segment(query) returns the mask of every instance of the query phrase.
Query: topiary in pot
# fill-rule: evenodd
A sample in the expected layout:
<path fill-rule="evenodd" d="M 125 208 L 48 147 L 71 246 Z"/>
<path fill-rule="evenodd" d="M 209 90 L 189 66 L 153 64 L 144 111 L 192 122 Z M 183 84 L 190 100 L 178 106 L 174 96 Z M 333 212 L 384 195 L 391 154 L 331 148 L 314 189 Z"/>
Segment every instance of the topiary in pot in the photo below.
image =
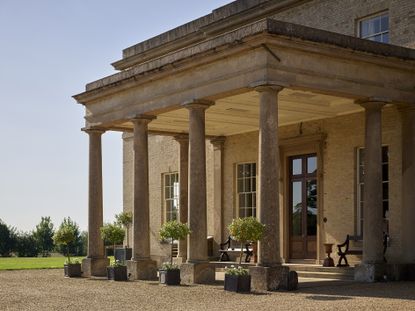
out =
<path fill-rule="evenodd" d="M 125 232 L 119 224 L 115 223 L 113 224 L 106 224 L 100 228 L 101 234 L 101 238 L 106 242 L 113 244 L 113 248 L 115 252 L 115 245 L 124 241 Z M 107 267 L 107 275 L 108 279 L 116 281 L 127 281 L 127 267 L 119 261 L 115 261 L 115 263 Z"/>
<path fill-rule="evenodd" d="M 61 245 L 66 247 L 67 253 L 67 259 L 64 265 L 64 275 L 67 277 L 81 277 L 82 272 L 81 271 L 81 264 L 77 261 L 71 262 L 69 251 L 69 245 L 75 241 L 76 235 L 75 228 L 65 223 L 62 223 L 58 230 L 54 234 L 53 238 L 55 245 L 59 246 Z"/>
<path fill-rule="evenodd" d="M 265 225 L 261 224 L 255 217 L 247 217 L 245 218 L 235 218 L 228 227 L 229 232 L 233 239 L 241 243 L 241 252 L 239 258 L 239 265 L 236 269 L 233 265 L 230 269 L 225 269 L 225 280 L 224 289 L 229 291 L 242 292 L 250 292 L 250 284 L 251 278 L 247 270 L 242 268 L 241 265 L 243 253 L 243 248 L 244 244 L 252 242 L 253 243 L 261 239 L 264 233 Z"/>
<path fill-rule="evenodd" d="M 161 284 L 172 285 L 180 285 L 180 270 L 178 266 L 173 264 L 173 244 L 175 240 L 183 240 L 191 232 L 187 224 L 180 223 L 175 220 L 169 221 L 163 224 L 159 232 L 160 236 L 162 240 L 168 240 L 170 243 L 170 263 L 164 263 L 159 271 L 160 281 Z"/>
<path fill-rule="evenodd" d="M 129 243 L 129 229 L 133 221 L 133 216 L 131 212 L 122 212 L 121 214 L 115 215 L 117 223 L 122 226 L 125 230 L 126 240 L 126 244 L 124 248 L 120 249 L 114 250 L 114 258 L 124 264 L 126 260 L 130 260 L 132 256 L 132 248 L 130 248 Z"/>

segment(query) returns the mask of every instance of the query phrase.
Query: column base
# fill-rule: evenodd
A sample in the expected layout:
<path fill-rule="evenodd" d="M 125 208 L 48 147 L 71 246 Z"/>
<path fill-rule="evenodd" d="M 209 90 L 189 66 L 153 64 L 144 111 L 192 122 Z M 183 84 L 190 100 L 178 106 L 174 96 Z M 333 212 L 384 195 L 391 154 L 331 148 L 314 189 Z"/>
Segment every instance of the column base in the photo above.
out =
<path fill-rule="evenodd" d="M 150 259 L 147 260 L 128 260 L 126 261 L 127 265 L 127 271 L 130 278 L 130 279 L 135 280 L 156 280 L 157 278 L 157 262 Z"/>
<path fill-rule="evenodd" d="M 361 263 L 363 264 L 356 265 L 354 271 L 354 280 L 360 282 L 373 282 L 382 281 L 386 279 L 387 279 L 386 272 L 386 264 L 382 263 L 376 263 L 372 264 L 366 263 Z"/>
<path fill-rule="evenodd" d="M 94 276 L 103 277 L 107 275 L 106 269 L 109 265 L 111 261 L 107 258 L 84 258 L 82 261 L 82 276 L 85 277 L 89 277 Z"/>
<path fill-rule="evenodd" d="M 181 256 L 176 256 L 178 257 L 174 257 L 173 260 L 173 264 L 175 264 L 179 266 L 185 263 L 186 263 L 186 258 Z"/>
<path fill-rule="evenodd" d="M 199 263 L 185 263 L 180 266 L 180 276 L 183 284 L 207 284 L 215 282 L 215 266 L 210 264 L 207 262 L 203 262 Z"/>
<path fill-rule="evenodd" d="M 280 265 L 273 267 L 267 267 L 261 266 L 249 267 L 249 273 L 251 276 L 251 289 L 259 291 L 275 291 L 280 289 L 285 290 L 296 290 L 298 287 L 298 274 L 294 271 L 290 271 L 289 267 Z"/>

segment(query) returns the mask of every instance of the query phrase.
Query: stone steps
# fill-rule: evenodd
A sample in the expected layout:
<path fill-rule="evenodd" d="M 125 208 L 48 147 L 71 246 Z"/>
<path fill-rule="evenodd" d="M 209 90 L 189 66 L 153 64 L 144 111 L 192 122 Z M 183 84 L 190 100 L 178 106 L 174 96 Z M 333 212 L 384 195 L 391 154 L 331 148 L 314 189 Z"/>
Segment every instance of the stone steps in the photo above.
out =
<path fill-rule="evenodd" d="M 297 271 L 298 277 L 303 278 L 323 279 L 344 280 L 354 280 L 354 267 L 323 267 L 319 265 L 290 264 L 287 264 L 292 271 Z"/>

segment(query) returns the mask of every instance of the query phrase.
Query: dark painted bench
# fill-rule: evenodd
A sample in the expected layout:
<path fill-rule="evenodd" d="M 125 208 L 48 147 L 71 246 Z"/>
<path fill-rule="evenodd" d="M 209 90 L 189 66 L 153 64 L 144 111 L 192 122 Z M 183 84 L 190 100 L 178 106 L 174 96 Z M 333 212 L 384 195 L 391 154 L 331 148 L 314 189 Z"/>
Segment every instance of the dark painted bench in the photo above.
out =
<path fill-rule="evenodd" d="M 339 260 L 337 266 L 338 267 L 347 267 L 349 266 L 346 255 L 362 255 L 363 251 L 360 249 L 350 249 L 350 237 L 348 234 L 344 243 L 340 244 L 337 245 L 338 249 Z M 385 255 L 388 245 L 389 238 L 389 234 L 383 233 L 383 248 L 384 262 L 387 262 Z M 344 264 L 342 264 L 342 261 L 344 261 Z"/>
<path fill-rule="evenodd" d="M 220 248 L 219 252 L 220 256 L 219 260 L 222 261 L 230 261 L 229 253 L 230 254 L 236 254 L 239 256 L 241 252 L 240 243 L 238 248 L 237 246 L 236 248 L 237 242 L 238 241 L 233 240 L 230 235 L 227 240 L 223 243 L 220 244 Z M 245 262 L 250 262 L 252 255 L 253 257 L 253 252 L 252 245 L 248 243 L 246 243 L 243 252 L 246 256 L 245 257 Z"/>

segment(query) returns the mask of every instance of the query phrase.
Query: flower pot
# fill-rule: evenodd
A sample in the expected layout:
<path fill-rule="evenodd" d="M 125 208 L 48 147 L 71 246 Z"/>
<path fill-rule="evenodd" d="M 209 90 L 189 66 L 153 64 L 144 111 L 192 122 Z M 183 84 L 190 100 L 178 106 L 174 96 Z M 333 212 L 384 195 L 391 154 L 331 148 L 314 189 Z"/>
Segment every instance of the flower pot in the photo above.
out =
<path fill-rule="evenodd" d="M 118 266 L 114 267 L 107 267 L 107 277 L 109 280 L 120 281 L 126 281 L 128 280 L 127 273 L 127 267 L 125 266 Z"/>
<path fill-rule="evenodd" d="M 72 263 L 70 264 L 64 264 L 64 276 L 67 277 L 81 277 L 82 273 L 81 268 L 81 264 L 79 263 Z"/>
<path fill-rule="evenodd" d="M 225 274 L 225 278 L 224 289 L 228 291 L 239 292 L 250 292 L 251 290 L 251 276 L 249 275 L 233 275 Z"/>
<path fill-rule="evenodd" d="M 172 269 L 170 270 L 159 270 L 159 280 L 160 284 L 171 285 L 180 285 L 180 280 L 181 282 L 180 275 L 180 270 L 178 269 Z"/>

